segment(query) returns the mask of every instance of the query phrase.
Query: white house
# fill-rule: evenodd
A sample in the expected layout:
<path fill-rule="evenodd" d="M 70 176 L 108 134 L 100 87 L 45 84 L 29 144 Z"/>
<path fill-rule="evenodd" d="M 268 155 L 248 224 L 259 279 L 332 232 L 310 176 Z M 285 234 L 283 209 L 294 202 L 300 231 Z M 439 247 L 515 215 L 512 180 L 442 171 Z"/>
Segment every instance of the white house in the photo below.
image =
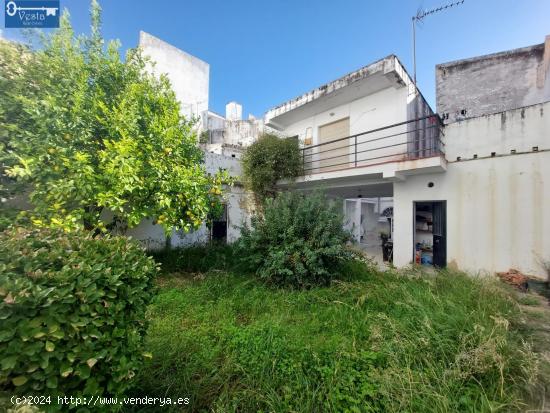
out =
<path fill-rule="evenodd" d="M 539 258 L 550 258 L 550 79 L 550 37 L 544 44 L 437 66 L 437 100 L 439 116 L 433 113 L 396 57 L 389 56 L 267 111 L 265 122 L 288 136 L 297 136 L 302 145 L 305 174 L 294 184 L 305 191 L 321 185 L 332 197 L 343 199 L 345 212 L 358 240 L 370 239 L 372 248 L 379 248 L 371 232 L 380 230 L 372 221 L 379 220 L 370 199 L 384 197 L 393 198 L 391 221 L 394 265 L 403 266 L 415 261 L 476 271 L 504 271 L 512 267 L 531 274 L 542 274 Z"/>

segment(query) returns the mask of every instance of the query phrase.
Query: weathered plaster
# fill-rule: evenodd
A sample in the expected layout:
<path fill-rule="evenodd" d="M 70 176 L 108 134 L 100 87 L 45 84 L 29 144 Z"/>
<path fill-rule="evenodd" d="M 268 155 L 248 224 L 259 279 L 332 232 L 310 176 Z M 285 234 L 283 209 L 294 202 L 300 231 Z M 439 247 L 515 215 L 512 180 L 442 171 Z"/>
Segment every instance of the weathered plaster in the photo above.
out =
<path fill-rule="evenodd" d="M 550 36 L 547 36 L 545 43 L 528 47 L 436 65 L 437 112 L 449 123 L 467 118 L 509 110 L 544 102 L 550 101 Z"/>

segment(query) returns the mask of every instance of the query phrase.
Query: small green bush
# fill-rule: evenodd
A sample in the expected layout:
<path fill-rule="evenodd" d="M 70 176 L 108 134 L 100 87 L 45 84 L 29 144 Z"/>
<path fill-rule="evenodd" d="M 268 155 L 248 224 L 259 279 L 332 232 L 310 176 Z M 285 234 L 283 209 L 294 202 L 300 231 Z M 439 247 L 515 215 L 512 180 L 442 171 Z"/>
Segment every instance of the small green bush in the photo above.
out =
<path fill-rule="evenodd" d="M 262 200 L 266 197 L 272 197 L 277 193 L 276 182 L 282 179 L 292 179 L 300 175 L 303 169 L 301 152 L 297 138 L 281 138 L 274 135 L 264 134 L 258 140 L 248 147 L 242 159 L 242 163 L 244 178 L 245 182 L 250 190 L 255 193 L 258 199 Z"/>
<path fill-rule="evenodd" d="M 263 214 L 252 218 L 251 228 L 243 228 L 237 247 L 237 255 L 245 267 L 254 272 L 261 278 L 277 285 L 289 285 L 300 288 L 316 285 L 327 285 L 336 274 L 338 266 L 352 257 L 345 244 L 351 239 L 349 233 L 343 229 L 343 217 L 339 207 L 320 192 L 305 195 L 297 192 L 288 192 L 267 200 Z"/>
<path fill-rule="evenodd" d="M 153 280 L 157 272 L 157 266 L 138 245 L 121 237 L 94 237 L 89 234 L 65 233 L 52 230 L 28 230 L 20 228 L 0 233 L 0 321 L 0 390 L 11 393 L 26 395 L 120 395 L 126 390 L 142 359 L 142 339 L 145 329 L 145 310 L 154 295 Z"/>

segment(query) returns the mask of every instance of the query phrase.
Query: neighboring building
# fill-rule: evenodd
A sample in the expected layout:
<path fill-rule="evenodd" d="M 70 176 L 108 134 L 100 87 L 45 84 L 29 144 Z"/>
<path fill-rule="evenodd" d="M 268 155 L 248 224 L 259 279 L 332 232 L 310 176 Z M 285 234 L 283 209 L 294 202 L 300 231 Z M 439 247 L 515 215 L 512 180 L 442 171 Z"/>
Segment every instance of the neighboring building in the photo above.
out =
<path fill-rule="evenodd" d="M 226 115 L 225 117 L 210 111 L 204 113 L 203 118 L 203 131 L 202 135 L 204 138 L 202 141 L 207 151 L 233 157 L 240 158 L 245 148 L 257 140 L 266 130 L 262 119 L 257 119 L 251 115 L 245 120 L 242 119 L 242 106 L 236 102 L 231 102 L 226 105 Z"/>
<path fill-rule="evenodd" d="M 324 187 L 330 196 L 343 201 L 348 225 L 369 253 L 381 249 L 375 235 L 383 221 L 374 208 L 376 198 L 391 197 L 390 223 L 394 265 L 404 266 L 417 261 L 473 271 L 505 271 L 512 267 L 531 274 L 543 274 L 539 259 L 550 257 L 550 184 L 550 98 L 548 94 L 550 42 L 547 37 L 546 44 L 437 66 L 437 103 L 446 125 L 432 112 L 395 56 L 390 56 L 267 111 L 265 123 L 290 136 L 297 136 L 302 144 L 305 172 L 294 185 L 306 191 L 318 186 Z"/>
<path fill-rule="evenodd" d="M 139 39 L 139 46 L 142 50 L 144 55 L 150 58 L 153 63 L 153 72 L 157 75 L 165 74 L 168 78 L 171 84 L 177 98 L 181 105 L 182 114 L 189 118 L 194 117 L 200 117 L 203 112 L 208 110 L 209 104 L 209 64 L 196 57 L 189 54 L 155 37 L 148 33 L 141 31 Z"/>

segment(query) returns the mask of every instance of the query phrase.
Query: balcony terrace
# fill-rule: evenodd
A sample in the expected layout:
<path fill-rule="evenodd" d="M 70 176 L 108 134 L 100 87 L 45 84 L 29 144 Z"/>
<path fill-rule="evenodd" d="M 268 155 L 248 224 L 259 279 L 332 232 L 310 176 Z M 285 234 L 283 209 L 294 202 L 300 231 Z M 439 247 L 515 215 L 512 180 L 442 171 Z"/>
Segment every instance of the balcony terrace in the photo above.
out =
<path fill-rule="evenodd" d="M 381 183 L 396 180 L 403 180 L 408 175 L 423 173 L 444 172 L 446 168 L 444 149 L 442 123 L 437 115 L 431 115 L 386 126 L 345 137 L 301 148 L 304 174 L 295 182 L 302 187 L 310 183 L 322 181 L 325 186 L 349 184 L 354 186 L 374 179 Z"/>

